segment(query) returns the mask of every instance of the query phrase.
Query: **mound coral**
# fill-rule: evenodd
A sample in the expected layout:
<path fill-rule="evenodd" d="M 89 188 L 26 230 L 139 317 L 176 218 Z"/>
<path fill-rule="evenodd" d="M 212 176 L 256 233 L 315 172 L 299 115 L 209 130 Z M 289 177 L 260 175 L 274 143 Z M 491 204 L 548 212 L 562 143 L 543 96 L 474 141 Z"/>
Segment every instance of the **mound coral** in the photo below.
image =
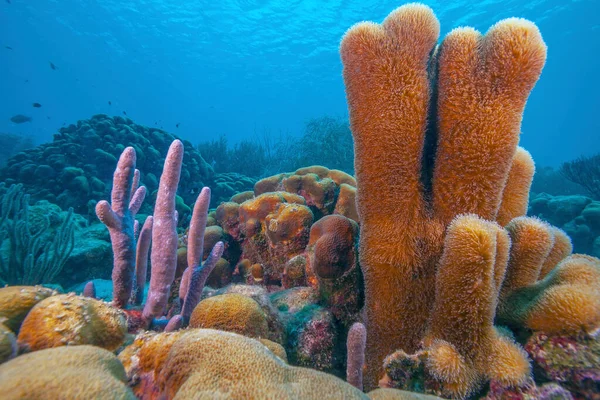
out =
<path fill-rule="evenodd" d="M 50 297 L 38 303 L 27 315 L 19 331 L 18 340 L 19 347 L 29 351 L 33 351 L 60 346 L 90 344 L 114 351 L 123 343 L 127 329 L 127 323 L 125 315 L 122 311 L 96 299 L 69 294 Z"/>
<path fill-rule="evenodd" d="M 123 366 L 113 354 L 99 347 L 83 345 L 42 350 L 27 354 L 0 365 L 0 392 L 5 400 L 28 399 L 88 399 L 92 398 L 102 400 L 135 400 L 135 396 L 126 384 L 127 380 Z"/>
<path fill-rule="evenodd" d="M 40 286 L 9 286 L 0 289 L 0 322 L 6 326 L 14 332 L 18 332 L 22 322 L 25 318 L 28 312 L 38 303 L 44 299 L 57 294 L 54 290 Z"/>
<path fill-rule="evenodd" d="M 237 333 L 251 337 L 267 337 L 268 333 L 268 326 L 266 317 L 258 303 L 251 298 L 237 293 L 229 293 L 208 298 L 200 302 L 191 315 L 190 322 L 190 327 L 218 329 Z"/>
<path fill-rule="evenodd" d="M 350 385 L 335 377 L 318 371 L 290 366 L 257 341 L 237 334 L 207 329 L 195 329 L 182 333 L 156 335 L 146 344 L 142 344 L 138 352 L 139 364 L 128 369 L 128 375 L 153 372 L 155 390 L 168 398 L 183 399 L 187 398 L 208 399 L 219 397 L 236 398 L 325 398 L 366 399 L 365 395 Z M 151 346 L 154 350 L 146 351 L 145 346 Z M 164 335 L 171 335 L 162 340 Z"/>

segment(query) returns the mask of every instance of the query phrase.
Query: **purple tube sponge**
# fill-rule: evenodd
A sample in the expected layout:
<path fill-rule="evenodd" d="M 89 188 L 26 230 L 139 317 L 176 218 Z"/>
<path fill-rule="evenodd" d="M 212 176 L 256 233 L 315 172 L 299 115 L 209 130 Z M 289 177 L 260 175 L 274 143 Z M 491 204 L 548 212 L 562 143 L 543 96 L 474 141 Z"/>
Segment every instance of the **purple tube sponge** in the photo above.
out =
<path fill-rule="evenodd" d="M 86 297 L 94 298 L 95 300 L 96 296 L 96 290 L 95 285 L 93 281 L 88 281 L 90 282 L 87 282 L 83 290 L 83 291 L 82 295 Z"/>
<path fill-rule="evenodd" d="M 360 390 L 363 390 L 363 369 L 365 358 L 366 337 L 367 333 L 364 324 L 356 321 L 351 327 L 348 333 L 347 340 L 347 382 L 354 386 Z"/>
<path fill-rule="evenodd" d="M 152 236 L 153 218 L 152 216 L 148 216 L 145 221 L 138 238 L 136 257 L 136 269 L 135 282 L 136 282 L 132 297 L 132 303 L 136 305 L 140 305 L 143 299 L 144 289 L 146 281 L 148 262 L 149 250 Z"/>
<path fill-rule="evenodd" d="M 190 276 L 186 296 L 185 294 L 181 313 L 185 322 L 189 321 L 191 314 L 201 298 L 203 288 L 207 279 L 221 257 L 224 250 L 224 246 L 223 242 L 219 241 L 215 245 L 204 263 L 192 269 Z"/>
<path fill-rule="evenodd" d="M 164 329 L 164 332 L 172 332 L 180 329 L 183 325 L 183 320 L 182 316 L 178 314 L 178 315 L 173 316 L 168 322 Z"/>
<path fill-rule="evenodd" d="M 179 298 L 183 302 L 188 292 L 192 270 L 201 264 L 203 256 L 203 250 L 204 235 L 207 219 L 207 215 L 211 198 L 211 191 L 208 187 L 204 187 L 199 194 L 194 206 L 188 234 L 187 257 L 187 267 L 183 273 L 179 290 Z"/>
<path fill-rule="evenodd" d="M 113 302 L 116 307 L 125 308 L 132 292 L 135 258 L 134 217 L 143 202 L 146 192 L 145 187 L 139 187 L 139 171 L 135 170 L 136 156 L 135 150 L 131 147 L 127 147 L 120 156 L 113 178 L 113 187 L 111 193 L 111 204 L 102 199 L 96 206 L 96 213 L 98 217 L 109 229 L 114 257 L 112 276 L 113 286 Z"/>
<path fill-rule="evenodd" d="M 181 141 L 175 139 L 170 147 L 164 165 L 163 172 L 161 176 L 155 206 L 153 220 L 151 261 L 152 271 L 148 296 L 143 312 L 144 319 L 149 322 L 155 317 L 164 314 L 173 280 L 174 280 L 177 262 L 177 252 L 178 240 L 176 228 L 177 218 L 175 209 L 176 203 L 176 193 L 180 177 L 184 149 Z"/>

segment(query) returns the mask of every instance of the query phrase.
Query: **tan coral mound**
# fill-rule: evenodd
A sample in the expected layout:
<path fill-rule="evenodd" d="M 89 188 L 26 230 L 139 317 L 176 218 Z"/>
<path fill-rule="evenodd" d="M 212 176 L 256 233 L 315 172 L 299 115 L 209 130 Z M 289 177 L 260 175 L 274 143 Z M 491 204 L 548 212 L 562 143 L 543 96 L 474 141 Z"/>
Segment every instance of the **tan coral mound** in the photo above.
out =
<path fill-rule="evenodd" d="M 395 389 L 385 388 L 382 388 L 371 391 L 368 394 L 369 399 L 374 400 L 441 400 L 440 397 L 418 393 L 399 390 Z"/>
<path fill-rule="evenodd" d="M 124 312 L 101 301 L 71 294 L 50 297 L 38 303 L 27 315 L 21 327 L 18 337 L 19 346 L 26 350 L 32 351 L 60 346 L 90 344 L 114 351 L 123 343 L 127 329 L 127 324 Z"/>
<path fill-rule="evenodd" d="M 305 399 L 367 399 L 364 394 L 338 378 L 315 370 L 289 366 L 259 342 L 233 333 L 204 329 L 195 329 L 185 333 L 173 344 L 158 377 L 158 387 L 167 398 L 180 399 L 219 399 L 261 398 L 284 399 L 300 398 Z"/>
<path fill-rule="evenodd" d="M 17 344 L 15 334 L 5 325 L 0 322 L 0 364 L 16 356 L 17 348 Z"/>
<path fill-rule="evenodd" d="M 232 332 L 251 337 L 267 337 L 268 333 L 268 325 L 266 316 L 258 303 L 250 297 L 235 293 L 228 293 L 207 298 L 201 301 L 191 314 L 189 326 L 193 328 L 209 328 L 222 330 Z"/>
<path fill-rule="evenodd" d="M 135 400 L 136 398 L 126 384 L 127 380 L 123 366 L 113 354 L 106 350 L 97 347 L 85 346 L 64 347 L 44 350 L 24 355 L 0 365 L 0 397 L 5 400 L 32 399 L 60 400 L 62 399 Z"/>
<path fill-rule="evenodd" d="M 0 323 L 2 323 L 14 332 L 18 332 L 20 326 L 27 313 L 39 302 L 46 298 L 58 294 L 54 290 L 40 286 L 8 286 L 0 289 Z"/>

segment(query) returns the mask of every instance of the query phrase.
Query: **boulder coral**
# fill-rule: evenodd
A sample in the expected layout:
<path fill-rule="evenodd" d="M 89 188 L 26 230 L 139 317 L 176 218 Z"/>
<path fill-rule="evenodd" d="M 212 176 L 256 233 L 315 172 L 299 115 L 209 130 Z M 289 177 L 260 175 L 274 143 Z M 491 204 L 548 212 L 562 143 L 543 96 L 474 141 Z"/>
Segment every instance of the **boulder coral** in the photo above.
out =
<path fill-rule="evenodd" d="M 127 330 L 127 323 L 125 315 L 121 310 L 101 301 L 72 294 L 52 296 L 38 303 L 27 315 L 18 334 L 18 343 L 20 348 L 27 351 L 35 351 L 48 348 L 71 345 L 94 345 L 114 352 L 123 343 Z"/>
<path fill-rule="evenodd" d="M 146 386 L 146 392 L 141 391 L 136 393 L 141 399 L 156 398 L 160 395 L 175 399 L 254 398 L 268 398 L 289 399 L 293 398 L 352 399 L 367 399 L 363 393 L 340 379 L 331 375 L 309 369 L 290 366 L 260 342 L 237 334 L 209 329 L 193 329 L 171 334 L 165 333 L 154 336 L 147 344 L 139 343 L 132 345 L 138 347 L 137 353 L 138 364 L 126 366 L 129 376 L 144 376 L 151 379 L 151 384 Z M 146 351 L 145 346 L 151 346 L 153 351 Z"/>
<path fill-rule="evenodd" d="M 31 399 L 42 399 L 55 400 L 64 399 L 133 400 L 137 399 L 127 385 L 127 379 L 123 366 L 114 354 L 108 351 L 94 346 L 83 345 L 81 346 L 65 347 L 42 350 L 20 356 L 10 361 L 0 365 L 0 392 L 4 400 Z"/>
<path fill-rule="evenodd" d="M 189 326 L 195 328 L 209 328 L 238 333 L 246 336 L 259 338 L 268 336 L 268 326 L 265 314 L 258 303 L 251 298 L 237 293 L 228 293 L 207 298 L 199 303 L 191 314 Z"/>
<path fill-rule="evenodd" d="M 361 225 L 360 262 L 365 278 L 367 335 L 365 388 L 373 388 L 382 374 L 381 366 L 385 356 L 397 349 L 413 354 L 425 337 L 434 355 L 431 361 L 439 379 L 447 384 L 442 391 L 445 395 L 464 396 L 475 390 L 482 378 L 499 378 L 511 367 L 516 367 L 514 373 L 507 375 L 505 383 L 516 384 L 528 378 L 529 368 L 524 352 L 493 327 L 496 306 L 508 259 L 509 239 L 496 220 L 514 218 L 525 209 L 530 181 L 529 163 L 517 147 L 523 109 L 545 63 L 546 47 L 536 26 L 528 21 L 514 18 L 498 22 L 484 35 L 470 28 L 459 28 L 450 32 L 436 49 L 440 26 L 431 9 L 421 4 L 409 4 L 396 9 L 380 24 L 365 22 L 355 25 L 343 37 L 340 50 L 354 142 L 358 213 Z M 453 307 L 461 325 L 442 314 Z M 476 333 L 470 338 L 468 328 L 476 328 Z"/>
<path fill-rule="evenodd" d="M 58 293 L 54 290 L 41 286 L 9 286 L 0 289 L 0 322 L 11 330 L 16 333 L 19 329 L 28 312 L 39 302 Z"/>
<path fill-rule="evenodd" d="M 255 196 L 271 192 L 284 191 L 302 196 L 315 215 L 316 219 L 335 213 L 343 215 L 356 220 L 356 208 L 354 204 L 356 181 L 352 176 L 342 171 L 319 166 L 311 166 L 299 169 L 292 173 L 282 173 L 259 180 L 254 186 L 254 192 Z"/>

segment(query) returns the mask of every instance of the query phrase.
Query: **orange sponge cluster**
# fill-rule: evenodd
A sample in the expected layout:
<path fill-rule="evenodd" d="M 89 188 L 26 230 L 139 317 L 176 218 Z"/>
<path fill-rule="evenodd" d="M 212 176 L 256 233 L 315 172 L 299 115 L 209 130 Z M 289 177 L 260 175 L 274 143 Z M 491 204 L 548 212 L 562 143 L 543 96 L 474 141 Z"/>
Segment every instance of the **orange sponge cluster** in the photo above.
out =
<path fill-rule="evenodd" d="M 367 331 L 365 388 L 373 388 L 381 377 L 384 356 L 398 349 L 411 353 L 421 349 L 428 352 L 429 366 L 441 382 L 443 395 L 462 396 L 472 392 L 486 378 L 510 384 L 524 382 L 529 373 L 529 366 L 522 350 L 493 328 L 496 308 L 508 263 L 510 242 L 509 236 L 496 222 L 503 224 L 525 213 L 534 168 L 531 157 L 518 146 L 521 120 L 526 101 L 540 74 L 546 60 L 546 47 L 536 26 L 528 21 L 514 18 L 498 22 L 484 35 L 470 28 L 458 28 L 449 33 L 437 48 L 440 24 L 429 7 L 419 4 L 408 4 L 395 10 L 380 24 L 365 22 L 355 25 L 343 37 L 340 50 L 355 149 L 358 212 L 361 224 L 360 263 L 364 273 Z M 513 239 L 513 246 L 540 248 L 531 241 L 531 235 Z M 508 284 L 527 278 L 516 271 L 507 275 Z M 564 254 L 557 250 L 553 261 L 558 262 Z M 549 259 L 551 245 L 542 259 Z"/>

